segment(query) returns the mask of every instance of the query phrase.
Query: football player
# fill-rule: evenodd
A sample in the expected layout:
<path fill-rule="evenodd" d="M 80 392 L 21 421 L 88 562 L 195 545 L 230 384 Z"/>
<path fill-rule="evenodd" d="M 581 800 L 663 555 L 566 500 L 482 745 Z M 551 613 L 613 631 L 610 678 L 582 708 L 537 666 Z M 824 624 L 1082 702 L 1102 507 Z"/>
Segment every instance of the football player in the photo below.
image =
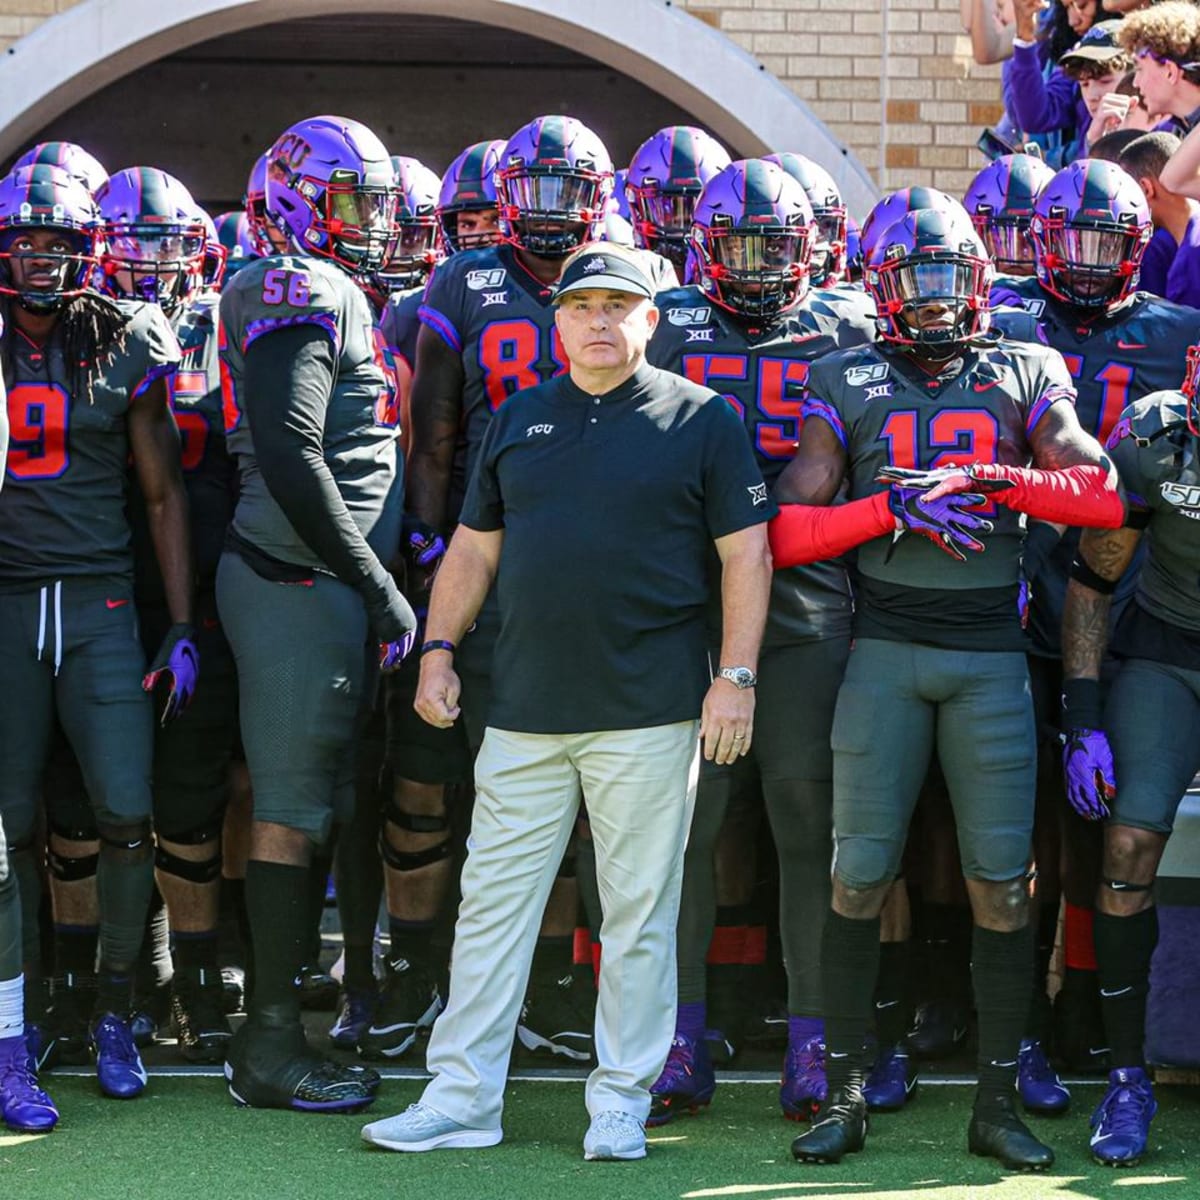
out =
<path fill-rule="evenodd" d="M 874 324 L 831 292 L 810 290 L 809 259 L 822 234 L 803 187 L 772 159 L 733 162 L 707 182 L 695 205 L 693 235 L 701 282 L 657 295 L 661 322 L 649 348 L 649 362 L 721 392 L 742 418 L 767 484 L 772 485 L 794 454 L 800 433 L 802 395 L 811 364 L 828 352 L 873 341 Z M 758 673 L 755 740 L 745 768 L 756 769 L 779 856 L 781 930 L 788 976 L 789 1045 L 779 1099 L 786 1115 L 807 1115 L 824 1094 L 821 1060 L 820 930 L 813 914 L 825 912 L 829 901 L 832 792 L 829 736 L 833 707 L 849 647 L 851 608 L 850 586 L 842 564 L 828 562 L 776 572 Z M 679 1001 L 675 1039 L 661 1077 L 652 1088 L 651 1124 L 663 1124 L 680 1111 L 709 1103 L 716 1083 L 706 1044 L 705 961 L 714 924 L 714 848 L 738 771 L 708 764 L 703 769 L 686 857 L 677 958 Z"/>
<path fill-rule="evenodd" d="M 393 669 L 410 646 L 416 619 L 388 570 L 399 544 L 402 509 L 402 461 L 398 458 L 394 394 L 364 289 L 384 262 L 395 236 L 393 170 L 386 151 L 372 131 L 345 117 L 323 116 L 303 120 L 282 133 L 269 151 L 265 211 L 288 240 L 290 254 L 255 260 L 240 271 L 220 298 L 226 439 L 240 471 L 241 489 L 217 574 L 218 610 L 237 663 L 241 731 L 253 792 L 253 821 L 245 887 L 253 944 L 255 983 L 246 1022 L 230 1042 L 225 1069 L 234 1100 L 254 1106 L 326 1111 L 358 1108 L 372 1101 L 380 1079 L 375 1071 L 335 1066 L 306 1045 L 297 980 L 315 921 L 309 881 L 313 849 L 327 841 L 335 816 L 349 817 L 353 806 L 355 729 L 370 708 L 377 668 Z"/>
<path fill-rule="evenodd" d="M 168 405 L 168 381 L 179 363 L 179 346 L 158 306 L 101 297 L 87 290 L 96 265 L 99 213 L 84 186 L 58 166 L 38 165 L 17 170 L 0 184 L 0 286 L 13 328 L 3 344 L 12 442 L 0 507 L 0 567 L 5 615 L 0 624 L 0 655 L 8 686 L 0 703 L 0 743 L 6 767 L 0 786 L 0 806 L 27 922 L 35 922 L 40 892 L 32 866 L 32 841 L 49 739 L 56 715 L 81 766 L 100 844 L 96 870 L 99 900 L 100 965 L 91 1028 L 101 1090 L 112 1097 L 131 1097 L 143 1091 L 147 1079 L 127 1025 L 132 971 L 142 940 L 153 881 L 150 829 L 154 705 L 143 689 L 162 685 L 162 716 L 167 720 L 185 707 L 196 685 L 198 661 L 192 617 L 190 540 L 177 430 Z M 125 474 L 132 456 L 170 619 L 148 672 L 138 640 Z M 48 821 L 54 828 L 53 794 Z"/>
<path fill-rule="evenodd" d="M 1159 934 L 1153 886 L 1180 800 L 1200 767 L 1200 479 L 1198 468 L 1200 346 L 1191 347 L 1183 390 L 1153 392 L 1123 411 L 1107 444 L 1129 497 L 1129 514 L 1121 530 L 1084 530 L 1067 589 L 1063 630 L 1063 724 L 1066 736 L 1063 758 L 1068 799 L 1081 817 L 1104 822 L 1103 863 L 1093 922 L 1103 1015 L 1112 1062 L 1108 1090 L 1091 1119 L 1091 1153 L 1103 1165 L 1129 1166 L 1144 1156 L 1156 1102 L 1146 1070 L 1143 1046 L 1151 960 Z M 1135 595 L 1110 638 L 1109 609 L 1116 586 L 1131 563 L 1143 533 L 1149 545 Z M 1105 655 L 1111 650 L 1121 660 L 1104 705 L 1100 681 Z"/>
<path fill-rule="evenodd" d="M 1124 512 L 1111 463 L 1075 418 L 1071 382 L 1059 355 L 1045 347 L 985 338 L 991 265 L 968 219 L 916 209 L 879 234 L 865 276 L 878 313 L 881 343 L 828 355 L 811 366 L 799 448 L 775 489 L 789 504 L 772 528 L 776 567 L 827 559 L 857 548 L 854 644 L 837 700 L 832 730 L 835 850 L 833 897 L 820 944 L 829 1092 L 811 1128 L 792 1143 L 800 1162 L 835 1162 L 865 1145 L 864 1045 L 879 954 L 879 914 L 900 864 L 910 818 L 935 745 L 957 820 L 962 864 L 974 916 L 972 960 L 979 1025 L 979 1084 L 968 1134 L 969 1149 L 1016 1169 L 1047 1167 L 1054 1158 L 1017 1117 L 1013 1105 L 1018 1046 L 1028 1004 L 1031 945 L 1025 879 L 1033 819 L 1035 729 L 1017 603 L 1023 514 L 1070 524 L 1120 525 Z M 833 504 L 844 482 L 850 502 Z"/>
<path fill-rule="evenodd" d="M 810 277 L 812 287 L 826 287 L 847 281 L 847 212 L 839 190 L 831 175 L 817 163 L 801 154 L 784 153 L 767 156 L 767 160 L 776 163 L 799 183 L 804 190 L 815 215 L 818 232 L 813 251 Z"/>
<path fill-rule="evenodd" d="M 1084 158 L 1059 171 L 1040 192 L 1031 225 L 1036 275 L 1002 282 L 993 289 L 997 326 L 1010 336 L 1046 343 L 1062 352 L 1077 392 L 1077 411 L 1082 427 L 1104 443 L 1123 409 L 1151 392 L 1174 388 L 1183 376 L 1187 347 L 1200 339 L 1200 312 L 1137 290 L 1138 266 L 1152 226 L 1145 199 L 1137 183 L 1112 162 Z M 1053 1031 L 1057 1054 L 1074 1070 L 1104 1069 L 1106 1057 L 1092 934 L 1092 912 L 1100 865 L 1099 829 L 1077 819 L 1063 802 L 1058 757 L 1062 606 L 1079 536 L 1036 521 L 1030 525 L 1023 567 L 1030 586 L 1031 676 L 1043 738 L 1039 790 L 1042 806 L 1061 821 L 1065 972 L 1054 1006 Z M 1140 560 L 1136 558 L 1113 595 L 1112 616 L 1115 621 L 1133 594 Z M 1038 981 L 1044 980 L 1053 943 L 1052 913 L 1047 912 L 1039 936 Z"/>
<path fill-rule="evenodd" d="M 196 638 L 206 677 L 186 717 L 156 730 L 153 783 L 157 883 L 167 905 L 173 942 L 172 1018 L 180 1049 L 189 1062 L 222 1063 L 231 1031 L 225 1018 L 217 952 L 218 894 L 222 863 L 220 838 L 237 724 L 237 684 L 232 655 L 218 620 L 214 578 L 236 498 L 237 480 L 225 443 L 218 351 L 217 294 L 206 286 L 205 266 L 208 236 L 204 219 L 184 184 L 159 169 L 132 167 L 113 176 L 98 195 L 104 245 L 99 261 L 111 295 L 157 304 L 168 317 L 180 345 L 181 363 L 170 384 L 170 405 L 181 434 L 183 475 L 188 498 L 196 583 Z M 151 650 L 169 624 L 162 579 L 153 556 L 144 498 L 136 486 L 130 493 L 130 516 L 134 539 L 135 595 L 142 643 Z"/>
<path fill-rule="evenodd" d="M 730 163 L 729 152 L 705 131 L 694 127 L 677 125 L 663 128 L 646 140 L 634 153 L 623 184 L 636 246 L 667 257 L 681 278 L 684 271 L 695 205 L 703 187 Z"/>
<path fill-rule="evenodd" d="M 265 257 L 275 254 L 287 253 L 288 247 L 286 238 L 268 218 L 266 210 L 266 192 L 267 154 L 265 153 L 256 160 L 249 177 L 243 202 L 246 229 L 250 245 L 253 249 L 253 257 Z"/>
<path fill-rule="evenodd" d="M 431 534 L 447 534 L 456 517 L 465 484 L 492 412 L 515 393 L 566 369 L 555 331 L 553 295 L 563 262 L 573 249 L 600 236 L 612 183 L 613 165 L 599 137 L 573 117 L 543 116 L 520 128 L 505 145 L 495 179 L 504 239 L 500 245 L 457 253 L 437 267 L 421 307 L 412 407 L 413 423 L 409 508 Z M 389 703 L 389 761 L 400 778 L 422 786 L 403 789 L 385 815 L 384 853 L 390 880 L 425 901 L 392 929 L 392 963 L 379 1013 L 368 1037 L 381 1054 L 388 1045 L 411 1045 L 414 1022 L 425 1017 L 439 967 L 428 942 L 435 914 L 450 883 L 452 843 L 443 785 L 461 778 L 470 752 L 482 739 L 498 610 L 490 600 L 455 659 L 463 684 L 465 721 L 443 731 L 431 728 L 406 706 Z M 577 896 L 574 878 L 559 881 L 547 911 L 556 914 L 543 931 L 531 978 L 531 1004 L 517 1032 L 524 1045 L 579 1060 L 589 1058 L 591 1021 L 579 1015 L 571 977 Z"/>
<path fill-rule="evenodd" d="M 501 140 L 475 142 L 455 158 L 445 172 L 437 203 L 437 215 L 442 231 L 442 241 L 447 254 L 494 245 L 501 239 L 495 181 L 495 175 L 505 143 Z"/>
<path fill-rule="evenodd" d="M 964 204 L 991 259 L 998 275 L 1027 276 L 1034 274 L 1033 244 L 1029 237 L 1029 229 L 1039 192 L 1054 177 L 1054 172 L 1039 158 L 1024 153 L 1000 156 L 980 170 L 964 196 Z"/>

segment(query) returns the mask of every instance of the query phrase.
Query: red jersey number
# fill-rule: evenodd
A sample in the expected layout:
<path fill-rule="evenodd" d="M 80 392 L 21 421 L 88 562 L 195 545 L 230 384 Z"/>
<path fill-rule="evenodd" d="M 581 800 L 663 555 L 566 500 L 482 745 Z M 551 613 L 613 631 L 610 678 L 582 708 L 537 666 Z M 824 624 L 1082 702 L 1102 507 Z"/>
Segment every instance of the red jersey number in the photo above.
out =
<path fill-rule="evenodd" d="M 8 393 L 7 408 L 10 430 L 10 440 L 7 462 L 7 474 L 14 479 L 29 480 L 53 479 L 62 476 L 69 466 L 68 435 L 70 404 L 68 393 L 59 384 L 19 383 Z"/>

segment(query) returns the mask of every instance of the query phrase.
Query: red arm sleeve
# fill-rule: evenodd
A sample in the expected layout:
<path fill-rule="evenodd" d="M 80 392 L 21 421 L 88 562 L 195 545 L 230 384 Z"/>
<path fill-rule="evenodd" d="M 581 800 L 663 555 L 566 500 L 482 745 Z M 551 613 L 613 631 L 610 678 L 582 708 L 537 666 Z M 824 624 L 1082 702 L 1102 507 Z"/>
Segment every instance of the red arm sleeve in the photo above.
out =
<path fill-rule="evenodd" d="M 1115 480 L 1105 468 L 1094 465 L 1078 465 L 1058 470 L 1001 466 L 997 464 L 980 464 L 971 470 L 978 479 L 1003 481 L 1011 485 L 991 493 L 991 498 L 1039 520 L 1075 527 L 1119 528 L 1124 522 L 1124 507 Z"/>
<path fill-rule="evenodd" d="M 780 569 L 834 558 L 874 538 L 895 531 L 895 518 L 889 507 L 889 490 L 868 497 L 845 504 L 827 507 L 796 504 L 782 505 L 779 514 L 769 522 L 768 533 L 775 568 Z"/>

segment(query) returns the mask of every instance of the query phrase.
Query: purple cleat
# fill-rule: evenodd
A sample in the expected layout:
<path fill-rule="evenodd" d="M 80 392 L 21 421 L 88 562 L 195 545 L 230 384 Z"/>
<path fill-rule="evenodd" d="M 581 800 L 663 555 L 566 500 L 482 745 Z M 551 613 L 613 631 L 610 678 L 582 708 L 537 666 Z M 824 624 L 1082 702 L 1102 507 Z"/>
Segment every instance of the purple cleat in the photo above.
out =
<path fill-rule="evenodd" d="M 16 1037 L 0 1039 L 0 1116 L 5 1126 L 16 1132 L 43 1133 L 53 1129 L 59 1118 L 58 1111 L 49 1096 L 39 1088 L 32 1059 L 24 1034 Z"/>
<path fill-rule="evenodd" d="M 904 1107 L 916 1088 L 918 1080 L 915 1063 L 899 1044 L 880 1048 L 863 1086 L 863 1096 L 870 1111 L 896 1111 Z"/>
<path fill-rule="evenodd" d="M 1151 1121 L 1158 1109 L 1151 1084 L 1143 1069 L 1127 1067 L 1111 1070 L 1109 1077 L 1109 1089 L 1091 1119 L 1092 1134 L 1089 1142 L 1093 1157 L 1102 1166 L 1130 1166 L 1136 1164 L 1145 1153 Z"/>
<path fill-rule="evenodd" d="M 693 1116 L 703 1107 L 709 1106 L 715 1091 L 715 1078 L 705 1041 L 677 1033 L 673 1040 L 665 1065 L 658 1079 L 651 1087 L 651 1111 L 645 1123 L 648 1128 L 667 1124 L 683 1111 Z"/>
<path fill-rule="evenodd" d="M 779 1094 L 779 1100 L 784 1116 L 791 1120 L 807 1121 L 826 1098 L 828 1089 L 825 1071 L 825 1045 L 822 1037 L 814 1036 L 802 1042 L 789 1044 L 784 1065 L 784 1071 Z"/>
<path fill-rule="evenodd" d="M 1066 1111 L 1070 1103 L 1070 1093 L 1050 1064 L 1040 1041 L 1024 1039 L 1019 1047 L 1017 1089 L 1025 1111 L 1044 1114 L 1058 1114 Z"/>

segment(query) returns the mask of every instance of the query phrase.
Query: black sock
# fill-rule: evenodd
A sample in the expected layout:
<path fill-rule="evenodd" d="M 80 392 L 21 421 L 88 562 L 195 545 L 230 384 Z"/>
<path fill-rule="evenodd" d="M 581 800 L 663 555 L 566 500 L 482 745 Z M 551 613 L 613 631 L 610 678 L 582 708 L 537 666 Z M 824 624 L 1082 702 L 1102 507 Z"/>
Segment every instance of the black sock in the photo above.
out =
<path fill-rule="evenodd" d="M 978 1021 L 978 1066 L 979 1086 L 977 1106 L 993 1107 L 998 1097 L 1011 1097 L 1016 1078 L 1018 1052 L 1028 1008 L 1033 934 L 1030 926 L 1011 932 L 999 932 L 975 926 L 972 941 L 972 970 Z"/>
<path fill-rule="evenodd" d="M 923 998 L 967 1003 L 969 994 L 970 960 L 970 944 L 972 924 L 971 910 L 967 904 L 927 902 L 921 906 L 921 926 L 924 944 L 925 972 Z"/>
<path fill-rule="evenodd" d="M 143 844 L 131 849 L 102 842 L 97 866 L 97 887 L 100 917 L 101 961 L 113 971 L 123 974 L 134 970 L 145 935 L 147 918 L 154 888 L 154 865 L 148 836 Z"/>
<path fill-rule="evenodd" d="M 269 1006 L 286 1019 L 299 1020 L 300 1003 L 296 979 L 308 956 L 311 938 L 310 877 L 309 867 L 252 860 L 247 863 L 246 898 L 254 949 L 255 985 L 247 1012 L 253 1017 Z"/>
<path fill-rule="evenodd" d="M 875 996 L 875 1029 L 880 1048 L 898 1045 L 909 1027 L 910 1017 L 908 998 L 909 940 L 881 943 L 879 967 Z"/>
<path fill-rule="evenodd" d="M 95 975 L 98 941 L 98 927 L 54 924 L 54 959 L 55 973 L 59 975 L 88 976 Z"/>
<path fill-rule="evenodd" d="M 1031 1001 L 1026 1023 L 1025 1033 L 1030 1039 L 1043 1042 L 1048 1040 L 1052 1022 L 1052 1008 L 1047 989 L 1047 978 L 1056 940 L 1058 917 L 1058 904 L 1053 905 L 1039 904 L 1036 924 Z"/>
<path fill-rule="evenodd" d="M 124 1019 L 129 1012 L 132 1005 L 132 992 L 133 978 L 131 974 L 106 970 L 102 964 L 97 977 L 97 992 L 93 1012 L 98 1016 L 108 1013 L 113 1013 Z"/>
<path fill-rule="evenodd" d="M 1146 1013 L 1151 959 L 1158 940 L 1158 921 L 1156 908 L 1152 906 L 1132 916 L 1114 916 L 1097 910 L 1094 919 L 1094 936 L 1101 992 L 1101 1003 L 1105 1027 L 1110 1045 L 1112 1065 L 1144 1067 L 1144 1045 Z"/>
<path fill-rule="evenodd" d="M 538 936 L 530 974 L 530 984 L 548 986 L 556 983 L 564 978 L 573 976 L 574 960 L 574 935 L 562 936 Z"/>
<path fill-rule="evenodd" d="M 305 965 L 318 965 L 321 955 L 322 945 L 320 925 L 324 908 L 328 881 L 332 869 L 333 859 L 332 849 L 326 846 L 313 855 L 310 869 L 308 897 L 309 927 L 306 940 Z"/>
<path fill-rule="evenodd" d="M 391 961 L 402 959 L 414 966 L 424 966 L 430 963 L 432 934 L 435 926 L 435 920 L 419 921 L 404 921 L 389 915 L 388 921 L 389 931 L 389 954 Z"/>
<path fill-rule="evenodd" d="M 344 966 L 343 985 L 345 989 L 355 991 L 369 991 L 375 988 L 373 943 L 365 946 L 351 945 L 344 945 Z"/>
<path fill-rule="evenodd" d="M 839 1089 L 847 1090 L 853 1098 L 860 1096 L 864 1075 L 864 1043 L 869 1025 L 873 985 L 879 973 L 879 918 L 850 919 L 831 911 L 826 916 L 821 945 L 821 967 L 823 979 L 823 1006 L 825 1015 L 826 1067 L 830 1094 Z"/>
<path fill-rule="evenodd" d="M 203 970 L 215 973 L 218 968 L 218 942 L 216 930 L 200 932 L 174 932 L 173 937 L 173 957 L 176 970 Z"/>

